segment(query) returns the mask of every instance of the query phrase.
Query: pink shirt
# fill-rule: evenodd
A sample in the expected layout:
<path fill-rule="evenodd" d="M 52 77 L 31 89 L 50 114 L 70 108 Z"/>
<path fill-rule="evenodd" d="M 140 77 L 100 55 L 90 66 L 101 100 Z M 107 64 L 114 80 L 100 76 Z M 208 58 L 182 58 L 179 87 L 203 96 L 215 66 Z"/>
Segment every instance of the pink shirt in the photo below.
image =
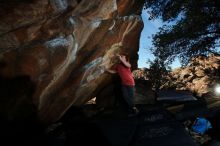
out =
<path fill-rule="evenodd" d="M 117 71 L 122 81 L 122 84 L 125 85 L 134 86 L 135 84 L 133 76 L 131 72 L 130 68 L 127 67 L 122 64 L 118 64 L 116 67 L 116 71 Z"/>

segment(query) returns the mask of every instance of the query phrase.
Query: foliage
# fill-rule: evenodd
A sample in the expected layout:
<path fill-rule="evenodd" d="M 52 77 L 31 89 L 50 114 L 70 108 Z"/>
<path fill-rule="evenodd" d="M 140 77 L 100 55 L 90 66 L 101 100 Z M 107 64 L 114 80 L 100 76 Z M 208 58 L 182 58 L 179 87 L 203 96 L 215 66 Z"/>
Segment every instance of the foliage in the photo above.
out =
<path fill-rule="evenodd" d="M 170 70 L 170 67 L 168 67 L 168 69 L 164 66 L 166 66 L 164 62 L 162 60 L 156 59 L 153 61 L 148 61 L 150 62 L 149 73 L 148 77 L 149 79 L 152 83 L 152 87 L 156 90 L 160 89 L 160 87 L 168 81 L 169 74 Z"/>
<path fill-rule="evenodd" d="M 169 62 L 173 61 L 175 57 L 179 57 L 184 64 L 188 63 L 191 57 L 194 57 L 198 55 L 208 55 L 209 53 L 218 54 L 220 53 L 218 49 L 216 49 L 220 47 L 220 0 L 145 0 L 144 8 L 147 9 L 151 19 L 161 18 L 163 20 L 164 24 L 156 35 L 153 36 L 153 46 L 154 44 L 153 52 L 156 57 Z"/>

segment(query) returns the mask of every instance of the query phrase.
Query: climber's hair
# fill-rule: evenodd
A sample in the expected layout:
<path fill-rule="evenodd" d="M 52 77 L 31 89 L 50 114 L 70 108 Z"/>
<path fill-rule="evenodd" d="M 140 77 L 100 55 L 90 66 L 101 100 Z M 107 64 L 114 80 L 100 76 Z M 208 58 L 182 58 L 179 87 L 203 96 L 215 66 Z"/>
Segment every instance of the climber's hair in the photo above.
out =
<path fill-rule="evenodd" d="M 129 59 L 129 54 L 125 52 L 122 52 L 118 54 L 125 56 L 127 61 L 129 61 L 130 57 Z"/>

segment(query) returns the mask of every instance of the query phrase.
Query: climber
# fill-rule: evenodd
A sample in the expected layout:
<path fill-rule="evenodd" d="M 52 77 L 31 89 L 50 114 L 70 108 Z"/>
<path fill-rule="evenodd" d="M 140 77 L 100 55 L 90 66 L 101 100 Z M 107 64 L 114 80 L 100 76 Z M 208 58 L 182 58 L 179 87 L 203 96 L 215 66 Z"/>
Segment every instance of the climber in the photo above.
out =
<path fill-rule="evenodd" d="M 121 86 L 123 97 L 123 98 L 125 101 L 128 108 L 129 115 L 135 115 L 139 113 L 139 110 L 135 107 L 133 103 L 135 91 L 135 82 L 133 76 L 131 72 L 131 65 L 129 61 L 128 55 L 125 53 L 121 53 L 116 55 L 119 60 L 113 67 L 114 68 L 110 68 L 106 69 L 106 71 L 113 74 L 117 72 L 121 79 Z"/>

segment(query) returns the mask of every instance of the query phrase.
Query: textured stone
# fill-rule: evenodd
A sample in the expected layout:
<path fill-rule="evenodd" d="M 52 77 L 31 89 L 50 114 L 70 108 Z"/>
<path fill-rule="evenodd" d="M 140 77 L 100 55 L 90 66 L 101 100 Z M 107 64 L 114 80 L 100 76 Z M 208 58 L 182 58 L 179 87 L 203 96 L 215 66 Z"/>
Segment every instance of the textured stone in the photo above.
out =
<path fill-rule="evenodd" d="M 28 1 L 24 0 L 22 1 L 6 1 L 1 4 L 0 13 L 0 60 L 1 64 L 0 74 L 2 79 L 18 77 L 23 75 L 28 76 L 35 87 L 33 94 L 29 98 L 37 108 L 39 118 L 45 122 L 50 122 L 58 120 L 68 109 L 71 105 L 82 105 L 95 96 L 101 91 L 102 86 L 110 83 L 110 75 L 103 72 L 103 67 L 110 67 L 114 62 L 114 54 L 123 51 L 129 52 L 133 69 L 137 68 L 138 51 L 140 34 L 143 27 L 143 23 L 140 16 L 140 12 L 142 8 L 143 2 L 136 1 L 108 0 L 93 0 L 95 1 L 83 0 L 79 1 L 73 0 L 36 0 Z"/>
<path fill-rule="evenodd" d="M 173 79 L 174 84 L 180 85 L 182 86 L 178 86 L 178 89 L 182 89 L 186 90 L 187 89 L 192 91 L 198 95 L 199 96 L 201 96 L 213 91 L 213 87 L 219 81 L 219 77 L 220 63 L 219 64 L 220 59 L 219 56 L 209 55 L 208 57 L 202 56 L 196 57 L 198 58 L 193 58 L 191 62 L 184 68 L 180 68 L 172 72 L 172 76 L 174 77 L 174 81 Z M 185 84 L 180 84 L 180 83 L 184 83 Z M 213 95 L 215 94 L 213 93 L 212 93 Z"/>

